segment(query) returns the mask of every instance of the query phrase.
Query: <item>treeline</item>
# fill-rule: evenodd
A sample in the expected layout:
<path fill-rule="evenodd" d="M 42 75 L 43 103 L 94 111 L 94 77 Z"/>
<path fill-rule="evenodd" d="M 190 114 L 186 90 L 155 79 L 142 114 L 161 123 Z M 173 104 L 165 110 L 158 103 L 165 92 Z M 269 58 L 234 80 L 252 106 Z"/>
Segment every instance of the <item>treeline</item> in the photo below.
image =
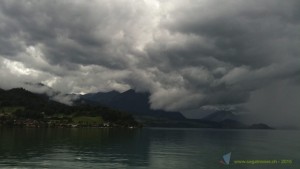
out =
<path fill-rule="evenodd" d="M 86 104 L 82 104 L 78 105 L 70 106 L 54 101 L 50 99 L 45 95 L 32 93 L 22 88 L 13 89 L 6 91 L 0 89 L 0 120 L 10 120 L 31 119 L 43 121 L 50 118 L 58 115 L 64 117 L 72 117 L 85 116 L 94 117 L 101 116 L 104 121 L 112 124 L 115 126 L 141 126 L 130 114 L 109 108 L 101 106 L 94 106 Z M 16 107 L 16 109 L 9 112 L 5 112 L 4 109 L 6 107 Z"/>

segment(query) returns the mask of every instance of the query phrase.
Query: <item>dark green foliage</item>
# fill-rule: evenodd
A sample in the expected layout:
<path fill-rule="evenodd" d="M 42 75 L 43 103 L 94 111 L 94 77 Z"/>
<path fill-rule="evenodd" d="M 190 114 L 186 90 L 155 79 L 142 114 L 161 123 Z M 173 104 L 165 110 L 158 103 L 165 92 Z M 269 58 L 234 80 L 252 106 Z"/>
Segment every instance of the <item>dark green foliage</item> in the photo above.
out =
<path fill-rule="evenodd" d="M 16 89 L 12 89 L 7 91 L 0 90 L 0 110 L 2 110 L 6 107 L 16 108 L 17 107 L 22 107 L 22 109 L 16 109 L 9 115 L 5 114 L 0 112 L 0 121 L 7 120 L 8 116 L 17 119 L 35 119 L 43 121 L 44 118 L 48 119 L 53 121 L 52 116 L 62 116 L 58 121 L 65 123 L 70 123 L 73 121 L 71 120 L 66 120 L 62 118 L 67 117 L 69 118 L 73 116 L 74 117 L 82 116 L 99 118 L 100 115 L 105 122 L 109 122 L 117 126 L 137 126 L 138 124 L 130 114 L 126 113 L 101 106 L 94 106 L 86 104 L 82 104 L 78 106 L 71 106 L 65 105 L 49 99 L 46 95 L 36 94 L 30 92 L 21 88 Z"/>
<path fill-rule="evenodd" d="M 18 111 L 14 112 L 14 115 L 18 118 L 23 118 L 38 119 L 42 119 L 44 117 L 42 113 L 32 110 L 26 109 L 24 110 L 16 110 Z"/>
<path fill-rule="evenodd" d="M 44 112 L 47 114 L 62 113 L 68 113 L 67 109 L 68 110 L 69 106 L 50 100 L 49 98 L 44 95 L 35 94 L 28 91 L 22 88 L 18 88 L 16 89 L 12 89 L 4 92 L 0 92 L 0 97 L 1 107 L 12 107 L 19 106 L 24 107 L 28 110 L 39 112 Z"/>

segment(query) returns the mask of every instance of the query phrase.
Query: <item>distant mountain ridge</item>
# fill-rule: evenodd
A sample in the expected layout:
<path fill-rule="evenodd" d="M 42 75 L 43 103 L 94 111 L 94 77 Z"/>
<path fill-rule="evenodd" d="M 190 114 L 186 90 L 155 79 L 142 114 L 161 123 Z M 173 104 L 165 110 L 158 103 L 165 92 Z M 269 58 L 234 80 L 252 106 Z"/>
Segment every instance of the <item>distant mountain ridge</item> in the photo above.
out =
<path fill-rule="evenodd" d="M 0 108 L 11 107 L 23 107 L 25 112 L 33 114 L 36 117 L 40 117 L 41 113 L 45 113 L 46 115 L 59 114 L 73 114 L 96 115 L 94 114 L 110 117 L 106 119 L 115 121 L 123 117 L 122 112 L 132 115 L 137 121 L 145 126 L 154 127 L 182 127 L 205 128 L 217 128 L 240 129 L 272 129 L 268 125 L 260 123 L 252 125 L 246 125 L 239 121 L 239 116 L 229 111 L 217 111 L 201 119 L 186 119 L 180 112 L 170 112 L 162 110 L 152 110 L 150 106 L 149 99 L 150 93 L 138 93 L 133 90 L 129 90 L 121 93 L 116 91 L 106 92 L 91 93 L 83 95 L 75 95 L 79 98 L 74 102 L 72 106 L 57 102 L 49 96 L 45 94 L 40 94 L 31 92 L 22 88 L 13 88 L 15 89 L 5 90 L 0 89 Z M 117 121 L 119 125 L 123 125 L 123 121 Z M 125 119 L 125 123 L 131 121 Z"/>
<path fill-rule="evenodd" d="M 148 93 L 138 93 L 131 89 L 122 93 L 115 91 L 105 92 L 91 93 L 83 95 L 79 98 L 83 101 L 94 104 L 96 103 L 116 109 L 131 112 L 133 115 L 138 116 L 147 116 L 159 118 L 164 118 L 176 120 L 183 120 L 186 118 L 179 112 L 170 112 L 162 110 L 154 110 L 150 108 L 150 105 L 149 100 L 150 94 Z"/>
<path fill-rule="evenodd" d="M 239 121 L 239 117 L 237 115 L 233 114 L 234 113 L 230 111 L 226 111 L 222 110 L 224 111 L 217 111 L 212 113 L 208 115 L 201 119 L 208 121 L 221 122 L 225 120 L 232 120 Z"/>
<path fill-rule="evenodd" d="M 111 92 L 106 92 L 90 93 L 86 94 L 80 97 L 86 100 L 93 101 L 97 103 L 107 104 L 111 102 L 115 96 L 119 95 L 120 93 L 116 91 L 109 91 Z"/>
<path fill-rule="evenodd" d="M 217 128 L 245 129 L 272 129 L 268 125 L 262 124 L 255 124 L 249 126 L 240 122 L 239 116 L 230 111 L 217 111 L 208 115 L 201 119 L 187 119 L 179 112 L 172 112 L 161 110 L 152 110 L 149 101 L 150 93 L 140 93 L 131 89 L 121 93 L 116 91 L 104 92 L 92 93 L 86 94 L 81 96 L 79 100 L 82 102 L 93 105 L 99 104 L 105 106 L 122 111 L 129 112 L 133 115 L 142 123 L 146 126 L 155 127 L 184 127 Z"/>

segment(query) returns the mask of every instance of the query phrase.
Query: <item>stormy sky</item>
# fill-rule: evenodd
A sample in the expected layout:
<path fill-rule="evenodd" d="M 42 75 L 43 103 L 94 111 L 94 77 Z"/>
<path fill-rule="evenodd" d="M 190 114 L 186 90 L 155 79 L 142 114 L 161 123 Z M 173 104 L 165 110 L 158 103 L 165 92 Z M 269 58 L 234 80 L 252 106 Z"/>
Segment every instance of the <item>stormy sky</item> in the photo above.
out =
<path fill-rule="evenodd" d="M 238 112 L 247 112 L 266 122 L 278 121 L 283 118 L 289 123 L 296 124 L 300 117 L 300 106 L 296 102 L 300 97 L 300 0 L 294 0 L 143 0 L 0 0 L 0 87 L 5 89 L 24 86 L 24 82 L 36 83 L 41 82 L 59 91 L 66 93 L 84 93 L 115 90 L 120 91 L 131 89 L 141 92 L 151 92 L 150 102 L 153 109 L 174 110 L 184 112 L 186 116 L 191 117 L 219 109 L 232 110 Z"/>

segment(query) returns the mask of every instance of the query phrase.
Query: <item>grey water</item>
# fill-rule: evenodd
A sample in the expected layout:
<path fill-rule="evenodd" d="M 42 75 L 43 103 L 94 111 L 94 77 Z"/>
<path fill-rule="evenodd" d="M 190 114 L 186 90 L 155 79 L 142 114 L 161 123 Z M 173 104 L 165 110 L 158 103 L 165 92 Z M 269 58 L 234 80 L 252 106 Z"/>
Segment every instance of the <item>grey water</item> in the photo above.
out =
<path fill-rule="evenodd" d="M 120 168 L 133 169 L 217 169 L 221 168 L 252 169 L 270 168 L 281 169 L 300 169 L 300 131 L 276 130 L 224 130 L 202 129 L 181 129 L 159 128 L 127 129 L 99 129 L 95 128 L 85 129 L 44 129 L 28 128 L 24 129 L 8 128 L 0 128 L 0 168 L 16 169 L 35 168 L 49 168 L 66 169 L 87 168 L 116 169 Z M 235 160 L 287 160 L 289 163 L 279 164 L 234 164 Z M 231 159 L 229 165 L 225 165 L 220 162 L 222 156 L 231 151 Z"/>

